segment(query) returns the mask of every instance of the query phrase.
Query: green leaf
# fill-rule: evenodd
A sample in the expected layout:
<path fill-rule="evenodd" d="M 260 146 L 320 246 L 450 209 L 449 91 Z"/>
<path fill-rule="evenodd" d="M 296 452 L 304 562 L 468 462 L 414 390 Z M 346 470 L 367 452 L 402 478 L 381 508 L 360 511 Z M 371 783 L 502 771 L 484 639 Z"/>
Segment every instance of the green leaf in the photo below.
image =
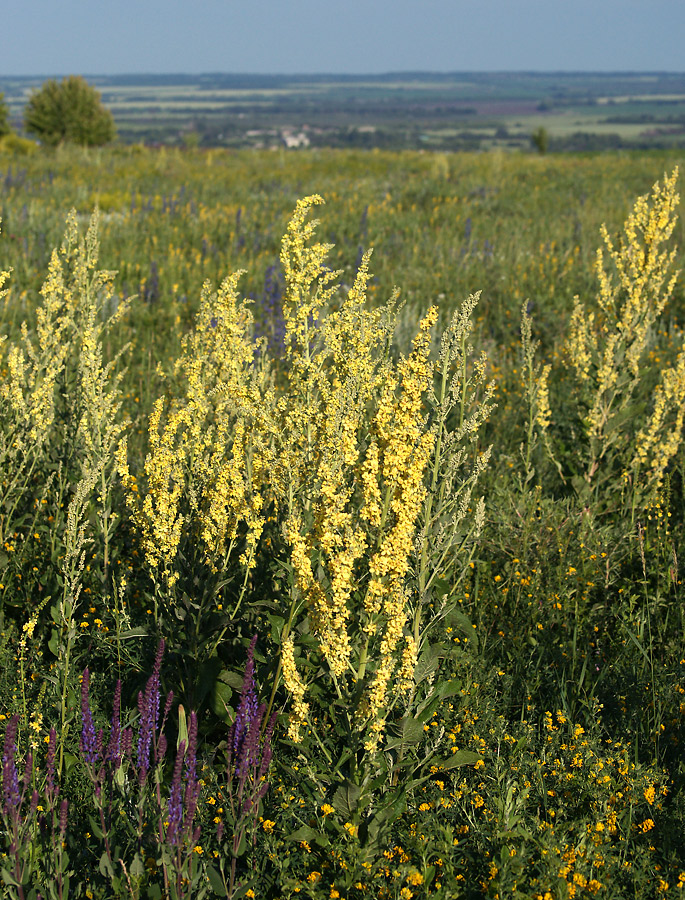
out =
<path fill-rule="evenodd" d="M 236 672 L 224 669 L 219 676 L 220 681 L 228 685 L 236 691 L 241 692 L 244 676 Z"/>
<path fill-rule="evenodd" d="M 143 637 L 148 634 L 148 629 L 142 626 L 132 628 L 118 633 L 117 639 L 128 639 L 132 638 Z"/>
<path fill-rule="evenodd" d="M 385 743 L 385 749 L 389 750 L 398 747 L 407 746 L 419 743 L 422 739 L 424 735 L 423 725 L 416 717 L 404 717 L 398 722 L 388 727 L 388 736 Z"/>
<path fill-rule="evenodd" d="M 187 750 L 188 744 L 188 731 L 185 710 L 182 704 L 179 704 L 178 709 L 178 716 L 179 722 L 177 742 L 177 751 L 180 746 L 181 742 L 184 742 Z"/>
<path fill-rule="evenodd" d="M 51 636 L 48 642 L 49 649 L 54 656 L 57 657 L 59 656 L 59 639 L 57 630 L 53 628 L 51 631 Z"/>
<path fill-rule="evenodd" d="M 102 875 L 111 878 L 115 875 L 111 864 L 106 852 L 102 853 L 99 863 L 99 870 Z"/>
<path fill-rule="evenodd" d="M 210 707 L 215 714 L 225 722 L 230 722 L 230 717 L 228 713 L 230 706 L 230 701 L 233 695 L 233 691 L 225 681 L 221 680 L 217 680 L 213 686 L 210 701 Z"/>
<path fill-rule="evenodd" d="M 212 690 L 222 669 L 221 660 L 216 656 L 212 656 L 204 661 L 195 680 L 195 703 L 197 707 L 200 707 L 205 698 Z"/>
<path fill-rule="evenodd" d="M 275 643 L 280 644 L 280 640 L 283 627 L 286 621 L 284 617 L 270 613 L 267 613 L 267 618 L 271 625 L 271 636 Z"/>
<path fill-rule="evenodd" d="M 442 770 L 446 770 L 465 765 L 473 765 L 483 758 L 481 755 L 472 751 L 464 750 L 459 750 L 446 760 L 437 759 L 433 759 L 432 764 L 438 767 Z"/>
<path fill-rule="evenodd" d="M 227 897 L 227 891 L 223 881 L 220 875 L 212 865 L 206 865 L 206 874 L 210 882 L 210 886 L 216 895 L 220 897 Z"/>
<path fill-rule="evenodd" d="M 440 577 L 434 579 L 432 589 L 435 596 L 439 599 L 449 594 L 452 587 L 450 583 L 447 579 L 439 578 Z"/>
<path fill-rule="evenodd" d="M 456 695 L 459 694 L 462 688 L 462 682 L 458 679 L 451 679 L 439 683 L 436 689 L 437 695 L 443 700 Z"/>
<path fill-rule="evenodd" d="M 299 829 L 286 836 L 286 840 L 299 841 L 308 841 L 306 842 L 315 841 L 320 835 L 320 833 L 316 831 L 308 825 L 302 825 Z"/>
<path fill-rule="evenodd" d="M 65 750 L 64 757 L 64 766 L 67 773 L 71 772 L 71 771 L 78 762 L 78 758 L 73 754 Z"/>
<path fill-rule="evenodd" d="M 447 626 L 458 629 L 464 634 L 471 638 L 473 637 L 475 630 L 472 623 L 468 617 L 458 605 L 454 604 L 445 615 L 444 620 Z"/>
<path fill-rule="evenodd" d="M 145 865 L 140 853 L 136 853 L 130 866 L 129 871 L 130 875 L 134 876 L 138 878 L 142 878 L 145 873 Z"/>
<path fill-rule="evenodd" d="M 16 880 L 9 870 L 2 868 L 0 871 L 0 873 L 5 884 L 15 887 L 20 887 L 19 883 Z"/>
<path fill-rule="evenodd" d="M 91 832 L 99 839 L 102 840 L 104 836 L 103 832 L 100 826 L 90 814 L 88 817 Z"/>
<path fill-rule="evenodd" d="M 332 804 L 335 809 L 343 816 L 349 820 L 354 816 L 357 810 L 362 791 L 360 786 L 346 780 L 345 784 L 338 787 L 333 797 Z"/>

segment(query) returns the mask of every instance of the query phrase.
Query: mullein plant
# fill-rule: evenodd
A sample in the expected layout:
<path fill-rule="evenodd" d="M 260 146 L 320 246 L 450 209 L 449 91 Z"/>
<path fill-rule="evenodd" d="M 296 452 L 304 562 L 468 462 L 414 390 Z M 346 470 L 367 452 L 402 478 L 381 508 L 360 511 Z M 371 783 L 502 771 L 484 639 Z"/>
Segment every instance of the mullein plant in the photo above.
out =
<path fill-rule="evenodd" d="M 354 283 L 341 300 L 337 274 L 325 265 L 331 246 L 313 241 L 317 224 L 308 214 L 323 199 L 317 195 L 299 201 L 282 242 L 284 344 L 277 390 L 271 384 L 266 346 L 255 355 L 251 314 L 236 298 L 237 275 L 226 279 L 217 295 L 205 289 L 194 333 L 187 338 L 176 370 L 184 391 L 176 402 L 157 401 L 149 426 L 150 449 L 140 487 L 128 468 L 125 444 L 118 456 L 133 516 L 151 571 L 161 573 L 168 591 L 177 583 L 186 541 L 196 545 L 210 566 L 223 566 L 224 580 L 237 577 L 227 563 L 236 550 L 244 574 L 232 613 L 237 615 L 258 552 L 267 512 L 281 524 L 281 539 L 272 542 L 269 565 L 290 580 L 291 592 L 281 607 L 267 604 L 279 653 L 269 706 L 271 712 L 281 682 L 291 696 L 288 736 L 311 759 L 314 748 L 329 770 L 323 782 L 350 780 L 361 798 L 385 758 L 381 753 L 388 720 L 402 721 L 402 748 L 422 730 L 412 719 L 412 708 L 429 717 L 428 697 L 443 646 L 439 638 L 431 644 L 426 630 L 454 610 L 451 594 L 466 565 L 484 515 L 483 503 L 471 496 L 490 452 L 478 443 L 479 430 L 493 403 L 484 358 L 475 359 L 468 340 L 477 297 L 468 298 L 447 329 L 436 362 L 430 357 L 438 311 L 434 306 L 424 316 L 408 356 L 393 363 L 390 348 L 396 322 L 396 293 L 383 309 L 367 309 L 370 251 L 363 255 Z M 425 682 L 419 691 L 414 676 L 419 658 Z M 262 598 L 248 597 L 257 610 Z"/>
<path fill-rule="evenodd" d="M 183 628 L 193 671 L 212 658 L 228 629 L 233 628 L 248 587 L 265 518 L 262 482 L 266 479 L 270 459 L 261 422 L 273 400 L 265 356 L 255 353 L 252 313 L 238 303 L 237 285 L 241 272 L 225 279 L 216 293 L 207 282 L 204 287 L 193 331 L 183 339 L 181 356 L 167 375 L 172 397 L 161 397 L 155 402 L 148 426 L 148 450 L 141 472 L 130 472 L 125 438 L 117 450 L 119 471 L 127 492 L 127 502 L 153 584 L 154 618 L 158 631 L 178 639 Z"/>
<path fill-rule="evenodd" d="M 80 236 L 74 209 L 68 214 L 63 243 L 52 252 L 33 331 L 23 322 L 20 340 L 4 345 L 4 363 L 8 373 L 0 391 L 4 401 L 2 434 L 13 454 L 9 477 L 3 479 L 3 488 L 13 496 L 4 496 L 3 507 L 16 511 L 19 478 L 28 496 L 26 480 L 38 475 L 52 486 L 46 512 L 57 516 L 63 504 L 66 508 L 72 487 L 79 479 L 91 480 L 94 475 L 97 486 L 98 531 L 101 536 L 104 574 L 108 572 L 113 518 L 111 510 L 111 488 L 115 475 L 113 451 L 124 425 L 120 420 L 119 385 L 122 375 L 115 371 L 119 356 L 105 365 L 102 346 L 107 333 L 118 324 L 128 308 L 122 303 L 112 312 L 114 272 L 98 269 L 98 212 L 94 213 L 85 236 Z M 6 533 L 11 526 L 12 516 L 2 519 Z M 1 449 L 0 462 L 5 458 L 5 451 Z"/>
<path fill-rule="evenodd" d="M 317 223 L 306 220 L 311 207 L 323 201 L 316 195 L 299 202 L 283 242 L 281 258 L 286 278 L 284 309 L 289 386 L 276 405 L 278 451 L 270 485 L 283 515 L 292 579 L 291 602 L 280 631 L 282 677 L 291 699 L 288 734 L 307 760 L 316 752 L 329 770 L 317 776 L 320 791 L 338 782 L 337 800 L 356 826 L 366 817 L 359 834 L 378 837 L 380 823 L 398 813 L 411 778 L 398 785 L 397 770 L 411 744 L 419 742 L 423 722 L 439 699 L 431 679 L 445 650 L 439 628 L 432 643 L 429 629 L 455 611 L 452 592 L 462 574 L 484 517 L 483 502 L 471 497 L 487 461 L 490 449 L 478 447 L 479 430 L 491 408 L 493 387 L 486 381 L 486 359 L 474 359 L 468 340 L 477 297 L 472 297 L 458 310 L 446 331 L 436 361 L 430 357 L 438 311 L 432 306 L 423 318 L 409 354 L 393 363 L 388 352 L 395 324 L 396 294 L 383 310 L 367 310 L 370 252 L 364 254 L 354 284 L 333 313 L 325 309 L 337 289 L 334 273 L 324 266 L 330 246 L 310 242 Z M 381 806 L 373 795 L 385 783 L 396 787 Z M 455 687 L 446 681 L 436 690 L 444 697 Z"/>
<path fill-rule="evenodd" d="M 56 658 L 55 701 L 60 721 L 58 767 L 61 772 L 71 717 L 68 700 L 75 687 L 70 667 L 78 632 L 76 618 L 86 566 L 86 548 L 93 577 L 99 574 L 102 588 L 107 593 L 110 584 L 112 536 L 117 522 L 112 507 L 112 487 L 116 476 L 114 449 L 124 426 L 120 416 L 120 372 L 116 371 L 119 356 L 105 364 L 102 343 L 127 310 L 123 303 L 112 313 L 114 272 L 99 269 L 98 212 L 94 212 L 85 236 L 79 234 L 75 209 L 67 217 L 63 243 L 52 252 L 32 331 L 24 322 L 19 341 L 4 346 L 7 377 L 0 390 L 3 399 L 0 434 L 0 468 L 7 473 L 2 477 L 3 543 L 11 536 L 14 544 L 35 551 L 34 539 L 45 538 L 41 552 L 58 565 L 42 572 L 40 590 L 47 590 L 54 600 L 48 607 L 52 625 L 48 646 Z M 29 611 L 29 628 L 41 630 L 42 602 Z M 3 583 L 11 580 L 0 571 Z"/>
<path fill-rule="evenodd" d="M 612 239 L 603 225 L 601 232 L 603 246 L 598 249 L 595 270 L 600 287 L 595 304 L 589 305 L 576 298 L 564 351 L 573 377 L 572 397 L 577 410 L 583 455 L 582 466 L 576 475 L 569 471 L 555 442 L 555 418 L 568 418 L 568 411 L 549 405 L 549 365 L 538 374 L 536 421 L 563 479 L 571 482 L 579 497 L 592 506 L 601 501 L 610 510 L 623 512 L 632 523 L 655 498 L 669 465 L 681 445 L 685 406 L 685 351 L 682 346 L 671 363 L 657 370 L 649 357 L 659 351 L 659 328 L 667 304 L 672 295 L 678 273 L 673 271 L 676 250 L 667 246 L 676 225 L 679 196 L 676 190 L 677 168 L 648 194 L 637 199 L 617 243 Z"/>

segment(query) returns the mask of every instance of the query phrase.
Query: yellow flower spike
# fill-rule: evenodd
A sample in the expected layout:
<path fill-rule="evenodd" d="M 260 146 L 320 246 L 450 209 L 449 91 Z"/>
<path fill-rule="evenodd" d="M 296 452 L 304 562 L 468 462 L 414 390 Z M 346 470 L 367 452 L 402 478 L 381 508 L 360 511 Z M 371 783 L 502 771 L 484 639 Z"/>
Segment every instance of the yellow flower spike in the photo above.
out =
<path fill-rule="evenodd" d="M 589 485 L 595 482 L 601 469 L 605 473 L 613 454 L 624 476 L 624 494 L 629 492 L 632 513 L 637 503 L 647 503 L 663 481 L 665 470 L 680 446 L 685 415 L 685 351 L 681 351 L 673 365 L 662 368 L 658 383 L 650 389 L 651 401 L 649 414 L 641 420 L 639 388 L 644 385 L 651 361 L 648 353 L 658 331 L 659 322 L 679 274 L 673 270 L 677 249 L 666 247 L 676 226 L 679 197 L 676 188 L 678 168 L 653 187 L 650 195 L 639 196 L 626 220 L 620 241 L 614 241 L 603 225 L 601 229 L 602 245 L 597 252 L 595 268 L 599 286 L 595 311 L 589 311 L 576 297 L 565 350 L 581 391 L 581 409 L 589 442 L 585 478 Z M 538 424 L 544 429 L 550 418 L 546 407 Z"/>

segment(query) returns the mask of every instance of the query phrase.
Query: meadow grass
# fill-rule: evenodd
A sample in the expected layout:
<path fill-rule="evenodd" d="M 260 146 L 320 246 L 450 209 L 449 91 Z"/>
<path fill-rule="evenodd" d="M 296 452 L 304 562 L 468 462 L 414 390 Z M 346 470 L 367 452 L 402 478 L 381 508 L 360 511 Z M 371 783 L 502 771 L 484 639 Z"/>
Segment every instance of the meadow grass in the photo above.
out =
<path fill-rule="evenodd" d="M 292 154 L 113 150 L 1 156 L 4 284 L 0 448 L 0 713 L 4 722 L 0 867 L 8 897 L 361 897 L 640 898 L 678 896 L 685 887 L 683 728 L 685 686 L 680 540 L 683 528 L 682 434 L 685 393 L 676 159 L 663 155 L 556 157 L 318 152 Z"/>

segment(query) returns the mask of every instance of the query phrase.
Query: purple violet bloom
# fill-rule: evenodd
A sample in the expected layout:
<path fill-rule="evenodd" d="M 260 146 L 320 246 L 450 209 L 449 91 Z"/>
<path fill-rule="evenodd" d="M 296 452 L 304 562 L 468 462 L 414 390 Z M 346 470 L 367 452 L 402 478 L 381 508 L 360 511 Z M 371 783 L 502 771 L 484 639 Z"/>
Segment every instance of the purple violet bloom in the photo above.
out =
<path fill-rule="evenodd" d="M 189 733 L 188 752 L 186 757 L 185 784 L 186 824 L 192 823 L 197 807 L 197 803 L 200 791 L 200 786 L 197 777 L 197 750 L 198 722 L 196 713 L 192 710 L 189 717 Z"/>
<path fill-rule="evenodd" d="M 63 799 L 60 804 L 59 821 L 59 829 L 61 837 L 64 838 L 66 831 L 67 826 L 68 806 L 68 801 L 65 799 Z"/>
<path fill-rule="evenodd" d="M 49 733 L 49 739 L 46 760 L 47 776 L 46 781 L 47 793 L 49 797 L 57 796 L 58 790 L 55 785 L 54 779 L 55 771 L 56 741 L 56 732 L 53 726 Z"/>
<path fill-rule="evenodd" d="M 121 738 L 121 750 L 122 758 L 124 757 L 130 760 L 132 753 L 133 733 L 131 728 L 126 728 L 122 731 Z"/>
<path fill-rule="evenodd" d="M 237 778 L 243 777 L 256 760 L 257 745 L 259 728 L 264 711 L 259 709 L 254 677 L 254 655 L 257 639 L 256 634 L 250 643 L 241 692 L 241 700 L 236 713 L 236 717 L 229 735 L 229 740 L 235 762 Z"/>
<path fill-rule="evenodd" d="M 87 765 L 94 766 L 97 761 L 99 755 L 98 750 L 98 740 L 95 730 L 91 711 L 89 703 L 89 669 L 85 668 L 82 678 L 82 694 L 81 701 L 82 723 L 82 729 L 80 743 L 80 748 Z"/>
<path fill-rule="evenodd" d="M 178 747 L 173 773 L 168 806 L 168 822 L 167 837 L 170 844 L 176 845 L 180 842 L 183 820 L 182 777 L 182 769 L 186 746 L 185 741 L 181 741 Z"/>
<path fill-rule="evenodd" d="M 19 719 L 19 715 L 13 715 L 9 721 L 6 729 L 3 753 L 2 774 L 2 785 L 3 807 L 6 814 L 17 813 L 21 798 L 18 775 L 15 758 L 16 754 L 16 738 Z"/>
<path fill-rule="evenodd" d="M 144 782 L 150 766 L 150 753 L 159 718 L 160 692 L 160 672 L 162 656 L 164 651 L 164 643 L 162 639 L 159 644 L 151 677 L 149 678 L 144 695 L 139 693 L 138 705 L 141 717 L 137 750 L 139 777 L 140 784 Z"/>
<path fill-rule="evenodd" d="M 113 701 L 113 713 L 111 723 L 111 730 L 105 758 L 107 762 L 111 762 L 116 770 L 121 765 L 121 732 L 120 719 L 121 691 L 122 687 L 120 679 L 117 679 Z"/>

